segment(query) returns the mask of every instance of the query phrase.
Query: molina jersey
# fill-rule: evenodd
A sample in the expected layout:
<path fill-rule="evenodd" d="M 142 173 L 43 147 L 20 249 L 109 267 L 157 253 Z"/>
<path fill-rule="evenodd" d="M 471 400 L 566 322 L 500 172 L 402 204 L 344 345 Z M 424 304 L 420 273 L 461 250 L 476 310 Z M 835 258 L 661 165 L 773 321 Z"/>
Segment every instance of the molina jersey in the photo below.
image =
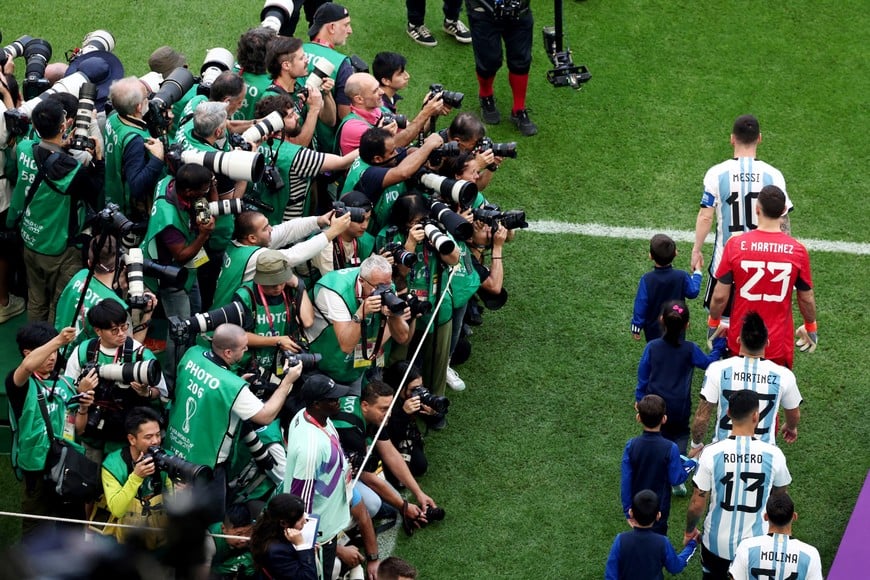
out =
<path fill-rule="evenodd" d="M 793 207 L 786 191 L 785 181 L 780 171 L 766 163 L 750 157 L 742 157 L 727 160 L 710 168 L 704 178 L 704 192 L 701 199 L 701 207 L 714 207 L 716 212 L 717 229 L 710 269 L 710 273 L 715 273 L 725 245 L 730 237 L 735 233 L 742 233 L 755 229 L 757 225 L 755 214 L 756 199 L 762 188 L 767 185 L 776 185 L 786 194 L 786 210 L 790 211 Z"/>
<path fill-rule="evenodd" d="M 733 283 L 734 287 L 730 329 L 728 333 L 728 347 L 733 352 L 740 352 L 737 340 L 741 331 L 743 319 L 748 312 L 755 311 L 763 318 L 769 334 L 769 344 L 765 351 L 765 357 L 788 367 L 792 366 L 794 345 L 793 341 L 792 292 L 795 287 L 800 291 L 812 289 L 812 280 L 808 253 L 805 247 L 787 234 L 756 230 L 730 239 L 726 245 L 719 266 L 715 272 L 715 278 L 723 283 Z"/>
<path fill-rule="evenodd" d="M 816 548 L 784 534 L 773 533 L 744 540 L 739 544 L 734 560 L 728 570 L 734 580 L 777 579 L 800 580 L 823 580 L 820 556 Z"/>
<path fill-rule="evenodd" d="M 768 524 L 763 518 L 764 507 L 773 487 L 783 487 L 790 484 L 791 478 L 783 452 L 775 446 L 747 436 L 738 436 L 719 441 L 705 448 L 700 457 L 698 469 L 694 477 L 695 485 L 701 490 L 710 493 L 709 508 L 703 531 L 703 543 L 714 555 L 727 560 L 733 560 L 736 549 L 741 540 L 767 533 Z"/>
<path fill-rule="evenodd" d="M 729 398 L 733 392 L 743 390 L 754 390 L 759 396 L 759 422 L 755 431 L 756 437 L 765 442 L 775 444 L 775 422 L 779 406 L 790 410 L 798 407 L 802 401 L 794 374 L 788 369 L 769 360 L 751 357 L 737 356 L 715 362 L 706 369 L 701 395 L 710 404 L 718 404 L 717 424 L 712 441 L 722 440 L 731 435 L 731 422 L 728 416 Z"/>

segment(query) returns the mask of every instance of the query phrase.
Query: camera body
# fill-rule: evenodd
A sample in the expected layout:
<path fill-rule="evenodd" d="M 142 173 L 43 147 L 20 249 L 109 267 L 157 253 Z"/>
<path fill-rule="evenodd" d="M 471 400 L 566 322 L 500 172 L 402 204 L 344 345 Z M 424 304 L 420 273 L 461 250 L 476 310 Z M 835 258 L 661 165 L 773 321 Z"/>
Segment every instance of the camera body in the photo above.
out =
<path fill-rule="evenodd" d="M 416 294 L 409 292 L 402 297 L 410 310 L 411 316 L 413 318 L 424 316 L 431 312 L 433 308 L 433 304 L 430 302 L 425 300 L 421 300 Z"/>
<path fill-rule="evenodd" d="M 403 129 L 407 128 L 408 121 L 407 116 L 402 114 L 394 113 L 387 111 L 383 111 L 382 113 L 380 126 L 381 125 L 382 127 L 393 123 L 394 121 L 399 129 Z"/>
<path fill-rule="evenodd" d="M 429 98 L 432 98 L 440 94 L 444 105 L 450 106 L 452 108 L 460 108 L 465 95 L 460 92 L 445 90 L 443 85 L 439 84 L 431 84 L 429 88 Z"/>
<path fill-rule="evenodd" d="M 188 69 L 183 67 L 178 67 L 164 79 L 159 90 L 149 99 L 149 109 L 143 118 L 153 138 L 161 137 L 167 133 L 171 122 L 169 114 L 171 108 L 194 85 L 194 77 Z"/>
<path fill-rule="evenodd" d="M 445 397 L 432 394 L 427 388 L 421 386 L 414 388 L 411 392 L 411 397 L 419 397 L 421 404 L 430 407 L 439 415 L 444 415 L 448 412 L 450 401 Z"/>
<path fill-rule="evenodd" d="M 490 138 L 484 135 L 478 142 L 474 150 L 476 153 L 491 150 L 495 156 L 505 158 L 517 158 L 517 142 L 496 143 Z"/>
<path fill-rule="evenodd" d="M 70 150 L 79 150 L 94 149 L 96 145 L 95 140 L 88 135 L 97 96 L 97 86 L 92 83 L 85 83 L 80 87 L 78 106 L 75 121 L 75 126 L 72 139 L 69 146 Z"/>
<path fill-rule="evenodd" d="M 525 218 L 525 212 L 522 210 L 516 210 L 502 211 L 496 204 L 486 204 L 481 207 L 472 210 L 474 220 L 482 222 L 486 224 L 495 230 L 499 227 L 503 227 L 509 230 L 524 228 L 529 226 Z"/>
<path fill-rule="evenodd" d="M 236 302 L 232 302 L 220 308 L 214 309 L 208 312 L 195 314 L 189 318 L 184 320 L 175 316 L 169 317 L 169 337 L 178 344 L 190 344 L 193 338 L 197 334 L 213 331 L 218 326 L 225 323 L 230 323 L 247 328 L 251 327 L 250 320 L 246 316 L 244 307 Z"/>
<path fill-rule="evenodd" d="M 367 210 L 363 208 L 355 207 L 348 207 L 343 201 L 335 201 L 331 203 L 336 217 L 340 217 L 347 213 L 351 214 L 350 215 L 351 222 L 357 223 L 361 223 L 365 222 Z"/>
<path fill-rule="evenodd" d="M 180 482 L 189 483 L 200 481 L 210 481 L 213 477 L 213 473 L 210 467 L 192 463 L 174 455 L 169 455 L 165 450 L 158 446 L 150 446 L 140 461 L 143 461 L 149 458 L 153 460 L 155 469 L 166 473 L 171 480 Z"/>
<path fill-rule="evenodd" d="M 523 9 L 521 0 L 493 0 L 493 13 L 495 18 L 503 20 L 515 20 L 519 18 Z"/>
<path fill-rule="evenodd" d="M 228 137 L 228 141 L 232 149 L 237 150 L 249 151 L 249 152 L 253 150 L 253 145 L 249 142 L 244 139 L 242 135 L 235 133 L 229 133 Z"/>
<path fill-rule="evenodd" d="M 401 314 L 407 306 L 405 302 L 395 294 L 389 285 L 383 284 L 384 285 L 379 285 L 372 291 L 371 296 L 381 296 L 382 305 L 387 307 L 392 314 Z"/>
<path fill-rule="evenodd" d="M 263 173 L 262 182 L 269 191 L 276 192 L 282 190 L 286 185 L 279 169 L 274 165 L 271 164 L 266 166 Z M 247 203 L 249 199 L 247 197 L 243 200 Z"/>
<path fill-rule="evenodd" d="M 392 256 L 395 263 L 409 268 L 414 266 L 418 260 L 415 253 L 407 251 L 403 245 L 398 242 L 389 242 L 384 246 L 383 251 L 389 252 Z"/>

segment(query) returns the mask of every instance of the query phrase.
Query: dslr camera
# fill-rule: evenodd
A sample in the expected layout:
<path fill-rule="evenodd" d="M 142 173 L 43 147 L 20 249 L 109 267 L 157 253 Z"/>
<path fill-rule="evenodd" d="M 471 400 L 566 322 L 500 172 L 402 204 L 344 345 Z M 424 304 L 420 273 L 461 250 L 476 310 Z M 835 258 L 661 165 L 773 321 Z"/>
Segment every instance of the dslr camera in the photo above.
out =
<path fill-rule="evenodd" d="M 525 212 L 522 210 L 516 210 L 502 211 L 496 204 L 485 204 L 479 208 L 472 209 L 474 220 L 482 222 L 486 224 L 495 230 L 499 227 L 503 227 L 509 230 L 524 228 L 529 226 L 525 218 Z"/>
<path fill-rule="evenodd" d="M 95 102 L 97 98 L 97 86 L 92 83 L 84 83 L 80 88 L 78 105 L 72 139 L 69 145 L 69 149 L 83 151 L 87 149 L 94 149 L 96 146 L 95 140 L 89 136 L 90 125 L 92 120 L 92 114 L 95 108 Z"/>
<path fill-rule="evenodd" d="M 351 222 L 356 223 L 363 223 L 367 219 L 365 215 L 367 211 L 365 208 L 355 207 L 348 207 L 343 201 L 333 201 L 332 206 L 336 217 L 340 217 L 347 213 L 351 214 L 350 215 Z"/>
<path fill-rule="evenodd" d="M 235 324 L 244 328 L 251 328 L 251 322 L 246 315 L 244 307 L 236 301 L 205 313 L 198 313 L 185 320 L 175 316 L 169 317 L 169 336 L 177 344 L 189 345 L 195 335 L 212 331 L 222 324 L 227 323 Z"/>
<path fill-rule="evenodd" d="M 382 251 L 389 252 L 392 256 L 395 263 L 403 266 L 409 268 L 413 267 L 418 260 L 415 253 L 407 251 L 401 243 L 397 242 L 389 242 L 384 246 Z"/>
<path fill-rule="evenodd" d="M 474 149 L 474 153 L 482 153 L 491 150 L 494 156 L 505 158 L 517 158 L 517 142 L 497 143 L 493 142 L 491 138 L 484 136 L 478 142 Z"/>
<path fill-rule="evenodd" d="M 419 397 L 421 404 L 430 407 L 439 415 L 445 415 L 448 411 L 450 402 L 447 397 L 434 395 L 426 388 L 421 386 L 414 388 L 411 392 L 411 397 Z"/>
<path fill-rule="evenodd" d="M 415 294 L 411 292 L 406 293 L 403 298 L 410 310 L 411 316 L 412 318 L 416 318 L 427 315 L 428 313 L 432 311 L 433 306 L 431 302 L 422 300 Z"/>
<path fill-rule="evenodd" d="M 155 469 L 166 473 L 171 480 L 185 483 L 202 482 L 210 481 L 213 477 L 213 473 L 210 467 L 189 462 L 180 457 L 168 454 L 165 450 L 158 446 L 150 446 L 147 451 L 139 461 L 143 461 L 149 458 L 153 459 Z"/>
<path fill-rule="evenodd" d="M 387 307 L 391 313 L 398 315 L 402 313 L 406 307 L 406 302 L 397 296 L 388 284 L 382 284 L 384 285 L 379 285 L 372 291 L 371 296 L 381 296 L 382 305 Z"/>
<path fill-rule="evenodd" d="M 382 113 L 380 126 L 385 126 L 395 122 L 399 129 L 403 129 L 407 128 L 408 119 L 406 115 L 395 113 L 397 114 L 387 111 L 383 111 Z"/>
<path fill-rule="evenodd" d="M 493 0 L 493 13 L 496 19 L 507 20 L 515 20 L 519 18 L 523 9 L 521 0 Z"/>
<path fill-rule="evenodd" d="M 427 99 L 432 98 L 440 94 L 444 105 L 450 106 L 452 108 L 460 108 L 465 95 L 461 92 L 449 91 L 444 89 L 443 85 L 439 84 L 431 84 L 429 88 L 429 93 Z"/>

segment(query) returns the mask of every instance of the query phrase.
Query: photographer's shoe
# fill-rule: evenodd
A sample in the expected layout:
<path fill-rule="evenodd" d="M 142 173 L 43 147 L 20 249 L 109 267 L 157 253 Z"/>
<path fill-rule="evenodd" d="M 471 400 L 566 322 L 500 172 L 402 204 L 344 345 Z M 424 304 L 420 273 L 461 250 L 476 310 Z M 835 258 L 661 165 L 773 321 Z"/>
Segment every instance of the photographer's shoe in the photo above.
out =
<path fill-rule="evenodd" d="M 446 373 L 446 380 L 447 384 L 452 390 L 457 391 L 461 391 L 465 390 L 466 386 L 465 382 L 461 378 L 455 370 L 448 366 Z"/>
<path fill-rule="evenodd" d="M 416 26 L 408 22 L 406 31 L 409 36 L 417 43 L 423 46 L 430 47 L 437 46 L 438 43 L 427 27 L 423 24 Z"/>
<path fill-rule="evenodd" d="M 468 44 L 472 42 L 471 32 L 461 20 L 451 20 L 445 19 L 443 25 L 443 30 L 448 34 L 454 37 L 457 42 L 464 44 Z"/>
<path fill-rule="evenodd" d="M 492 125 L 499 124 L 501 120 L 500 113 L 496 107 L 493 95 L 488 97 L 480 97 L 481 113 L 482 120 L 486 123 Z"/>
<path fill-rule="evenodd" d="M 537 126 L 529 117 L 527 109 L 523 109 L 511 114 L 511 120 L 517 127 L 522 135 L 527 136 L 532 136 L 537 134 L 538 130 Z"/>
<path fill-rule="evenodd" d="M 0 306 L 0 324 L 4 323 L 25 311 L 25 302 L 23 298 L 10 294 L 9 295 L 7 305 L 3 306 Z"/>

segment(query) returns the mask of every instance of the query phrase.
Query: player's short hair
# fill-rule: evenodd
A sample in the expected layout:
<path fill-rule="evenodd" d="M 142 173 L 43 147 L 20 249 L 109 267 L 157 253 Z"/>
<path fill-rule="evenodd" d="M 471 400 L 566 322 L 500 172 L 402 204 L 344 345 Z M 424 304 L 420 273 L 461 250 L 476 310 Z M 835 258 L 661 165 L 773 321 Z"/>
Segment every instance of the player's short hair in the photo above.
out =
<path fill-rule="evenodd" d="M 752 115 L 740 115 L 735 121 L 733 126 L 732 133 L 737 141 L 742 144 L 749 145 L 757 142 L 760 135 L 760 130 L 757 118 Z"/>
<path fill-rule="evenodd" d="M 372 74 L 378 81 L 381 85 L 383 79 L 391 80 L 394 74 L 404 72 L 408 60 L 402 55 L 398 53 L 385 51 L 377 54 L 373 60 L 372 65 Z"/>
<path fill-rule="evenodd" d="M 772 219 L 776 219 L 780 217 L 785 213 L 786 207 L 786 202 L 785 193 L 778 187 L 774 185 L 768 185 L 763 187 L 758 196 L 757 202 L 765 216 Z"/>
<path fill-rule="evenodd" d="M 676 245 L 673 239 L 664 234 L 656 234 L 650 239 L 649 251 L 651 256 L 657 265 L 662 266 L 666 266 L 672 263 L 676 255 Z"/>
<path fill-rule="evenodd" d="M 651 394 L 643 397 L 637 404 L 637 411 L 643 425 L 649 428 L 654 428 L 660 425 L 666 412 L 666 403 L 663 398 L 658 395 Z"/>
<path fill-rule="evenodd" d="M 648 526 L 654 523 L 659 510 L 659 499 L 657 495 L 653 490 L 645 489 L 640 491 L 633 496 L 631 508 L 632 512 L 632 516 L 637 523 L 642 526 Z"/>
<path fill-rule="evenodd" d="M 759 353 L 765 348 L 768 338 L 768 330 L 761 316 L 755 311 L 749 311 L 743 319 L 740 336 L 740 342 L 744 349 L 751 353 Z"/>
<path fill-rule="evenodd" d="M 378 572 L 377 576 L 379 580 L 400 580 L 406 578 L 413 580 L 417 578 L 418 572 L 414 566 L 398 557 L 390 556 L 381 562 L 378 568 Z"/>
<path fill-rule="evenodd" d="M 758 411 L 759 397 L 755 391 L 745 389 L 734 392 L 728 399 L 729 403 L 728 414 L 734 423 L 748 419 L 754 411 Z"/>
<path fill-rule="evenodd" d="M 794 510 L 794 503 L 786 491 L 776 493 L 772 493 L 769 498 L 766 505 L 766 512 L 770 523 L 774 525 L 781 526 L 787 525 L 793 520 Z"/>

